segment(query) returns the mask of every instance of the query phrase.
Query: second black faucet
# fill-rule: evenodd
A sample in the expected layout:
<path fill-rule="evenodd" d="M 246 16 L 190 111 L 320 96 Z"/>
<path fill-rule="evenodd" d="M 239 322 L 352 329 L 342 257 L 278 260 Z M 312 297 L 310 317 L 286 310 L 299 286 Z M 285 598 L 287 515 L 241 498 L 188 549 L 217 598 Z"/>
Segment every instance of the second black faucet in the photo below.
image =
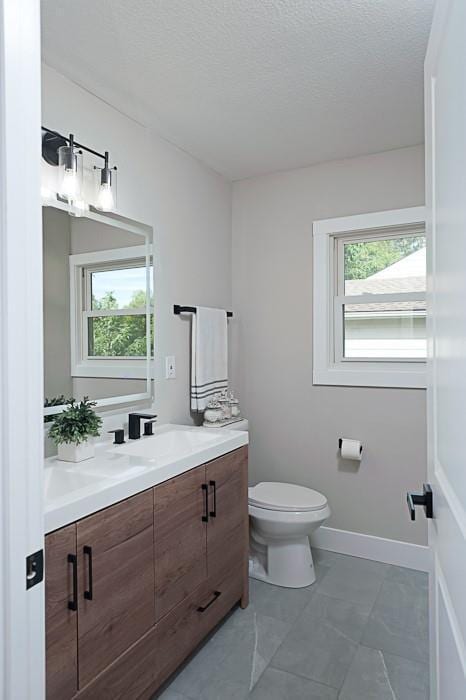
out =
<path fill-rule="evenodd" d="M 153 423 L 156 421 L 157 415 L 153 414 L 134 413 L 130 413 L 128 417 L 128 437 L 133 440 L 141 438 L 141 420 L 146 420 L 144 428 L 144 435 L 153 435 Z"/>

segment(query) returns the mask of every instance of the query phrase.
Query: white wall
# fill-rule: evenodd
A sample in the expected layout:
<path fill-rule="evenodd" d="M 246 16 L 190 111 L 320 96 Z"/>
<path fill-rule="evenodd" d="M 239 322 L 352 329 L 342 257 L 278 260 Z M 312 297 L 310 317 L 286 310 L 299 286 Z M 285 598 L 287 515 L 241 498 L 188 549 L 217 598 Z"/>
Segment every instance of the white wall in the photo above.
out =
<path fill-rule="evenodd" d="M 66 134 L 73 131 L 77 140 L 97 150 L 109 150 L 112 162 L 118 165 L 118 214 L 152 225 L 154 229 L 156 280 L 156 406 L 160 419 L 185 422 L 190 421 L 189 402 L 189 320 L 172 314 L 173 303 L 231 307 L 231 185 L 220 176 L 196 160 L 48 67 L 43 65 L 42 80 L 42 99 L 43 125 Z M 175 355 L 177 364 L 177 380 L 161 379 L 165 355 Z M 54 170 L 43 162 L 43 182 L 53 188 Z"/>
<path fill-rule="evenodd" d="M 423 517 L 411 524 L 405 504 L 405 491 L 420 489 L 426 478 L 425 392 L 421 390 L 312 386 L 312 220 L 424 204 L 423 148 L 413 147 L 366 157 L 344 160 L 237 182 L 233 189 L 233 307 L 236 314 L 233 369 L 234 385 L 238 388 L 243 410 L 251 423 L 250 478 L 252 483 L 262 480 L 284 480 L 313 487 L 327 495 L 332 511 L 328 526 L 422 544 L 426 541 L 426 525 Z M 340 436 L 360 438 L 365 446 L 363 462 L 356 468 L 338 459 L 338 440 Z"/>

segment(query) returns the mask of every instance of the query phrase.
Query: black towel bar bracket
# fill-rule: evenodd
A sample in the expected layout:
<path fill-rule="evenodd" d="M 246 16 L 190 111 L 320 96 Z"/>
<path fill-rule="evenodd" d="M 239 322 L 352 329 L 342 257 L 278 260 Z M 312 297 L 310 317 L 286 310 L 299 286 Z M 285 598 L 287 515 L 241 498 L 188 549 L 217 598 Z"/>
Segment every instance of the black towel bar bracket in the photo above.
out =
<path fill-rule="evenodd" d="M 175 304 L 174 307 L 174 313 L 175 315 L 179 315 L 185 313 L 196 313 L 196 307 L 188 306 L 183 306 Z M 227 311 L 227 317 L 229 318 L 233 317 L 233 313 L 229 311 Z"/>

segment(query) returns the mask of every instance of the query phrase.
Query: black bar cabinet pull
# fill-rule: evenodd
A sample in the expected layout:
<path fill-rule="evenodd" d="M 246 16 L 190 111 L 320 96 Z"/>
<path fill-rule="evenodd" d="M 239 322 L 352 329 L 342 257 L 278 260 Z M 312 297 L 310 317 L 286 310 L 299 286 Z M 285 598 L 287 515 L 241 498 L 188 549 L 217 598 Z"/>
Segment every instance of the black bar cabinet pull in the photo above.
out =
<path fill-rule="evenodd" d="M 204 522 L 208 522 L 209 520 L 209 499 L 208 488 L 207 484 L 203 483 L 201 487 L 204 493 L 204 499 L 205 513 L 202 517 L 202 521 Z"/>
<path fill-rule="evenodd" d="M 84 598 L 88 600 L 93 600 L 93 582 L 92 559 L 92 547 L 88 546 L 84 546 L 83 551 L 84 555 L 88 556 L 88 588 L 84 592 Z"/>
<path fill-rule="evenodd" d="M 185 313 L 196 313 L 196 307 L 188 306 L 184 306 L 176 304 L 174 306 L 174 313 L 175 315 L 179 315 Z M 229 311 L 227 311 L 227 317 L 229 318 L 233 317 L 233 313 Z"/>
<path fill-rule="evenodd" d="M 211 512 L 209 513 L 211 517 L 216 517 L 217 513 L 216 490 L 216 481 L 214 480 L 210 480 L 209 483 L 210 486 L 213 487 L 213 510 L 209 511 Z"/>
<path fill-rule="evenodd" d="M 77 558 L 75 554 L 68 554 L 67 561 L 72 567 L 72 585 L 73 589 L 72 600 L 68 602 L 68 609 L 73 611 L 77 611 L 78 603 L 78 593 L 77 589 L 78 585 L 77 562 Z"/>
<path fill-rule="evenodd" d="M 423 494 L 416 494 L 408 492 L 407 495 L 407 501 L 411 519 L 414 522 L 416 515 L 415 510 L 415 506 L 419 505 L 424 507 L 426 518 L 433 518 L 433 496 L 430 484 L 423 484 Z"/>
<path fill-rule="evenodd" d="M 206 611 L 218 598 L 221 594 L 221 592 L 219 591 L 215 591 L 213 595 L 213 598 L 204 606 L 198 606 L 197 611 L 202 613 Z"/>

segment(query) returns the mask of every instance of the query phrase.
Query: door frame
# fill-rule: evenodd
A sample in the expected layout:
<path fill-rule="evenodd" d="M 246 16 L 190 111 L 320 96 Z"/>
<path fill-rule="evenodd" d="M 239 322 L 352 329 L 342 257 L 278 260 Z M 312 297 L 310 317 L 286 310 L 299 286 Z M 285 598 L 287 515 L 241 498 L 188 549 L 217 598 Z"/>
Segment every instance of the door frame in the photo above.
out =
<path fill-rule="evenodd" d="M 43 582 L 26 591 L 26 556 L 43 548 L 43 461 L 42 270 L 42 240 L 40 188 L 40 116 L 41 112 L 40 77 L 40 0 L 0 0 L 0 383 L 0 635 L 0 696 L 6 700 L 43 700 L 45 692 L 44 587 Z"/>

